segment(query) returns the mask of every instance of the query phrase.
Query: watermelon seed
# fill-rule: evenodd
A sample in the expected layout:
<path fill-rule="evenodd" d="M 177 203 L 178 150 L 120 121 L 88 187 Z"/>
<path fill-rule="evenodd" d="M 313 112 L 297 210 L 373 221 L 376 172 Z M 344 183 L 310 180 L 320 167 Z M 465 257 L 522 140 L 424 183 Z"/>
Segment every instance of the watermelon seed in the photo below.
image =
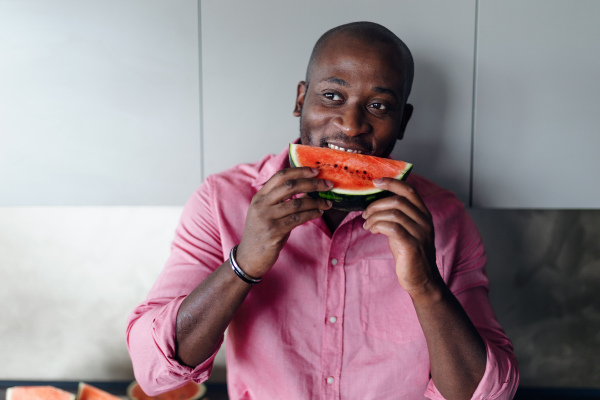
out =
<path fill-rule="evenodd" d="M 346 170 L 348 170 L 348 167 L 346 166 L 343 168 Z"/>
<path fill-rule="evenodd" d="M 334 168 L 337 168 L 339 166 L 336 164 L 334 164 Z"/>

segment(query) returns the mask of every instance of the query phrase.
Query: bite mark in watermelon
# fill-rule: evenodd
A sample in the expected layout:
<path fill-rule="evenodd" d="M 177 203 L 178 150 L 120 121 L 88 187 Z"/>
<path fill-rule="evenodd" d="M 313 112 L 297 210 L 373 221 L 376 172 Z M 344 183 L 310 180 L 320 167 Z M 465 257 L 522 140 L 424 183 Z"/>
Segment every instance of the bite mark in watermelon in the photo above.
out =
<path fill-rule="evenodd" d="M 388 177 L 404 181 L 409 175 L 413 165 L 407 162 L 325 148 L 289 143 L 289 159 L 292 167 L 311 167 L 319 170 L 317 178 L 330 180 L 335 184 L 329 192 L 315 192 L 307 193 L 312 197 L 319 197 L 331 200 L 335 209 L 346 211 L 354 211 L 363 210 L 372 202 L 391 195 L 392 193 L 375 187 L 372 182 L 374 179 Z"/>
<path fill-rule="evenodd" d="M 6 394 L 6 400 L 75 400 L 75 394 L 63 390 L 52 386 L 16 386 L 7 389 Z"/>

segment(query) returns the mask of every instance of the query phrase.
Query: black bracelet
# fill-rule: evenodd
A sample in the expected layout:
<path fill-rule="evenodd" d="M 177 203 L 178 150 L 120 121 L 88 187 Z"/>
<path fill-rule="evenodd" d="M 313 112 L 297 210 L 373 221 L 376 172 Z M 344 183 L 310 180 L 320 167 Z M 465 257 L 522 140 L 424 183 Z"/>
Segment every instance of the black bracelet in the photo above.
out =
<path fill-rule="evenodd" d="M 238 245 L 235 245 L 231 250 L 229 260 L 232 268 L 236 275 L 242 279 L 245 282 L 249 284 L 256 284 L 262 282 L 262 277 L 256 278 L 252 277 L 248 275 L 240 268 L 235 259 L 236 254 Z"/>

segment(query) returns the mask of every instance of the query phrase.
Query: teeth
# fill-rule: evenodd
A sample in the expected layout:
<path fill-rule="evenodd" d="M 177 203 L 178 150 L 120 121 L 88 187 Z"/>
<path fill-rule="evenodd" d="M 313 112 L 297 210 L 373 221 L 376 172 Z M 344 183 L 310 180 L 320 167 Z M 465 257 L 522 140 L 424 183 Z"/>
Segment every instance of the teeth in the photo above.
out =
<path fill-rule="evenodd" d="M 332 149 L 349 152 L 349 153 L 362 154 L 362 151 L 347 149 L 335 145 L 329 144 L 328 143 L 328 147 Z"/>

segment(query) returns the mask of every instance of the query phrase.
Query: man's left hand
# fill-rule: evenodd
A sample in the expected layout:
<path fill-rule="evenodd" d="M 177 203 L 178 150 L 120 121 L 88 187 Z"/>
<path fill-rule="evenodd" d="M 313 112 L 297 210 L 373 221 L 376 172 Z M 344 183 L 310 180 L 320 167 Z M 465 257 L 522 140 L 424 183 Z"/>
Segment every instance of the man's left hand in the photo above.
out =
<path fill-rule="evenodd" d="M 383 178 L 372 181 L 376 187 L 392 192 L 395 195 L 376 201 L 369 205 L 363 214 L 365 221 L 364 228 L 375 234 L 382 234 L 388 237 L 388 243 L 396 264 L 396 273 L 400 284 L 412 297 L 426 291 L 431 284 L 436 284 L 441 279 L 436 264 L 433 223 L 431 215 L 418 193 L 410 184 L 391 178 Z"/>

